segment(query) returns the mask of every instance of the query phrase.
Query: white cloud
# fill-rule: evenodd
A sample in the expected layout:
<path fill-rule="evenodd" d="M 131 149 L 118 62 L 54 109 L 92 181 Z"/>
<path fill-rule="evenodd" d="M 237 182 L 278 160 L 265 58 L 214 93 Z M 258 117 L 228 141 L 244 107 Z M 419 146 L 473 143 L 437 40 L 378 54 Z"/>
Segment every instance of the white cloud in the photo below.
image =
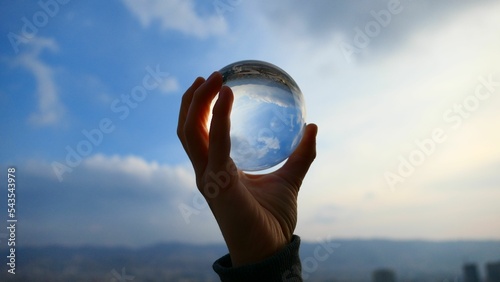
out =
<path fill-rule="evenodd" d="M 162 82 L 162 83 L 159 88 L 160 90 L 161 91 L 166 94 L 178 91 L 180 90 L 180 85 L 177 79 L 173 77 L 166 77 Z"/>
<path fill-rule="evenodd" d="M 232 88 L 234 92 L 238 92 L 236 99 L 240 99 L 244 97 L 249 97 L 253 102 L 258 103 L 272 103 L 277 105 L 281 107 L 295 107 L 296 102 L 293 96 L 286 90 L 280 87 L 272 85 L 253 84 L 233 85 L 229 83 L 228 85 Z M 255 81 L 255 82 L 248 80 L 248 83 L 260 83 L 259 81 Z"/>
<path fill-rule="evenodd" d="M 64 114 L 64 108 L 59 99 L 59 91 L 55 82 L 54 75 L 54 69 L 39 58 L 41 52 L 46 49 L 52 51 L 56 51 L 58 47 L 54 40 L 39 37 L 31 39 L 28 44 L 29 45 L 27 51 L 20 53 L 14 60 L 14 64 L 18 65 L 30 71 L 36 79 L 36 95 L 38 99 L 38 110 L 30 116 L 29 121 L 34 124 L 42 126 L 58 124 L 60 122 Z"/>
<path fill-rule="evenodd" d="M 173 178 L 177 184 L 184 187 L 188 187 L 193 185 L 193 177 L 190 171 L 187 171 L 185 167 L 177 166 L 179 167 L 171 166 L 161 165 L 154 161 L 148 162 L 140 157 L 136 156 L 122 156 L 116 155 L 112 156 L 108 156 L 100 154 L 96 154 L 84 160 L 83 165 L 85 168 L 98 171 L 105 174 L 125 174 L 145 183 L 160 182 L 167 186 Z"/>
<path fill-rule="evenodd" d="M 23 165 L 18 165 L 18 170 L 23 172 L 23 190 L 18 191 L 19 197 L 26 199 L 24 203 L 22 229 L 26 231 L 18 237 L 27 245 L 65 244 L 88 244 L 142 246 L 165 241 L 178 241 L 207 242 L 222 241 L 217 225 L 206 203 L 196 188 L 193 170 L 187 166 L 171 166 L 149 161 L 137 156 L 119 156 L 93 155 L 86 159 L 60 182 L 53 175 L 50 164 L 38 161 L 31 161 Z M 181 212 L 180 206 L 187 207 L 194 212 L 186 222 L 186 215 Z M 203 229 L 203 236 L 199 236 L 199 231 Z"/>
<path fill-rule="evenodd" d="M 154 172 L 156 172 L 160 169 L 158 163 L 154 162 L 148 163 L 144 160 L 138 157 L 134 156 L 129 156 L 123 157 L 116 155 L 110 157 L 100 154 L 96 154 L 84 160 L 84 165 L 90 169 L 93 169 L 108 173 L 112 172 L 123 173 L 134 176 L 141 179 L 149 179 Z"/>
<path fill-rule="evenodd" d="M 204 38 L 213 35 L 225 34 L 227 27 L 226 22 L 221 18 L 215 15 L 209 16 L 204 16 L 198 15 L 195 9 L 193 0 L 149 0 L 145 1 L 123 0 L 126 6 L 139 20 L 143 27 L 149 27 L 150 24 L 156 21 L 160 22 L 162 28 L 166 30 L 170 29 L 201 38 Z"/>
<path fill-rule="evenodd" d="M 490 199 L 498 199 L 496 170 L 500 161 L 500 153 L 498 127 L 500 116 L 498 109 L 500 88 L 471 115 L 460 129 L 447 131 L 449 137 L 395 192 L 391 192 L 384 178 L 384 171 L 397 169 L 399 155 L 407 156 L 416 146 L 413 140 L 429 138 L 434 127 L 442 127 L 448 130 L 451 124 L 445 123 L 442 116 L 445 111 L 474 92 L 479 76 L 494 75 L 494 81 L 500 81 L 500 57 L 499 18 L 500 4 L 494 1 L 460 1 L 460 7 L 444 5 L 452 1 L 404 2 L 405 8 L 379 36 L 374 38 L 356 63 L 348 63 L 337 44 L 343 35 L 352 40 L 355 26 L 363 26 L 370 19 L 370 6 L 366 9 L 324 9 L 320 6 L 305 4 L 311 13 L 304 14 L 295 1 L 276 1 L 271 4 L 281 8 L 274 10 L 259 2 L 251 2 L 242 14 L 232 41 L 224 41 L 225 54 L 233 50 L 239 57 L 248 58 L 248 54 L 256 58 L 276 64 L 291 75 L 304 93 L 307 111 L 307 122 L 318 123 L 318 154 L 302 186 L 299 197 L 299 219 L 297 231 L 305 240 L 314 240 L 319 236 L 417 238 L 438 239 L 461 238 L 500 238 L 499 230 L 492 229 L 500 219 L 499 207 Z M 334 11 L 356 19 L 347 24 L 335 22 L 328 27 L 309 17 L 320 14 L 333 21 L 339 21 L 339 17 L 331 17 Z M 341 210 L 320 208 L 341 205 Z M 377 195 L 371 199 L 366 198 L 367 193 Z M 461 214 L 450 220 L 453 213 Z M 301 27 L 299 31 L 289 26 Z M 251 28 L 245 27 L 251 22 Z"/>
<path fill-rule="evenodd" d="M 348 64 L 338 46 L 339 35 L 332 29 L 319 36 L 313 32 L 304 31 L 310 36 L 299 37 L 272 17 L 258 21 L 269 24 L 264 29 L 275 30 L 278 38 L 266 37 L 268 51 L 263 57 L 268 58 L 291 74 L 303 91 L 308 112 L 307 121 L 318 123 L 318 156 L 306 178 L 299 197 L 300 207 L 299 233 L 307 240 L 332 234 L 340 236 L 444 239 L 449 238 L 499 238 L 500 232 L 491 228 L 480 228 L 477 218 L 484 218 L 483 226 L 499 221 L 498 208 L 490 199 L 499 197 L 491 185 L 491 179 L 495 180 L 492 168 L 500 162 L 498 126 L 500 119 L 498 111 L 500 88 L 471 115 L 460 129 L 448 132 L 448 140 L 439 147 L 396 192 L 392 194 L 384 179 L 384 170 L 395 170 L 400 153 L 405 156 L 416 148 L 413 140 L 428 138 L 435 127 L 450 128 L 442 119 L 443 112 L 474 92 L 479 77 L 494 74 L 495 82 L 500 80 L 498 69 L 500 40 L 497 36 L 500 22 L 496 16 L 500 10 L 498 3 L 484 1 L 461 9 L 446 10 L 444 6 L 431 12 L 447 16 L 421 22 L 408 23 L 427 11 L 422 8 L 417 14 L 409 6 L 381 36 L 374 39 L 360 62 Z M 319 207 L 342 204 L 343 212 L 333 211 L 336 222 L 330 222 Z M 452 213 L 447 211 L 462 212 L 454 223 L 460 223 L 463 230 L 441 228 L 450 227 L 449 220 Z M 374 193 L 378 196 L 368 201 L 366 193 Z M 346 30 L 351 31 L 357 24 L 342 27 Z M 325 220 L 321 222 L 312 222 L 319 215 Z M 489 182 L 478 180 L 488 174 Z M 297 18 L 299 24 L 304 18 Z"/>

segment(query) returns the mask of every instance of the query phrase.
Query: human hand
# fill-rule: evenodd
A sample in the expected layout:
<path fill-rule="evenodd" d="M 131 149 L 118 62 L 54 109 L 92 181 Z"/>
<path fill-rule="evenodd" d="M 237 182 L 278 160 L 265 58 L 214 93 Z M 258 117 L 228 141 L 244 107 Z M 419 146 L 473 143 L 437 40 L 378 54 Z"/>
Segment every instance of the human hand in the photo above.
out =
<path fill-rule="evenodd" d="M 313 124 L 307 125 L 301 143 L 283 166 L 273 173 L 262 175 L 250 175 L 238 170 L 230 157 L 230 113 L 234 97 L 230 88 L 222 85 L 222 75 L 215 71 L 206 81 L 202 77 L 197 78 L 183 96 L 179 116 L 177 134 L 193 166 L 196 176 L 197 187 L 204 196 L 217 221 L 229 250 L 233 267 L 258 262 L 274 254 L 290 242 L 297 222 L 297 196 L 303 180 L 316 155 L 316 140 L 317 126 Z M 211 102 L 218 92 L 219 96 L 213 108 L 213 114 L 209 132 L 207 124 L 209 118 Z"/>

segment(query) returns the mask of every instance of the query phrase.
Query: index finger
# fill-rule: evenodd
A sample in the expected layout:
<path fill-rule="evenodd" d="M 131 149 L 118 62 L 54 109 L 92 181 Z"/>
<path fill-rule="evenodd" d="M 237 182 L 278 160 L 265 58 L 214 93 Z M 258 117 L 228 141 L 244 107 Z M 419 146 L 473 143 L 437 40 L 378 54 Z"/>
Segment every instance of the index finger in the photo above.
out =
<path fill-rule="evenodd" d="M 178 124 L 177 129 L 177 134 L 186 153 L 189 153 L 186 146 L 185 141 L 184 127 L 186 120 L 189 108 L 195 91 L 205 82 L 205 79 L 199 76 L 186 91 L 183 95 L 179 112 Z"/>
<path fill-rule="evenodd" d="M 208 79 L 195 90 L 189 107 L 183 129 L 185 144 L 186 147 L 197 176 L 201 176 L 206 167 L 208 160 L 208 133 L 207 124 L 211 103 L 211 102 L 219 91 L 222 85 L 222 75 L 215 71 Z"/>

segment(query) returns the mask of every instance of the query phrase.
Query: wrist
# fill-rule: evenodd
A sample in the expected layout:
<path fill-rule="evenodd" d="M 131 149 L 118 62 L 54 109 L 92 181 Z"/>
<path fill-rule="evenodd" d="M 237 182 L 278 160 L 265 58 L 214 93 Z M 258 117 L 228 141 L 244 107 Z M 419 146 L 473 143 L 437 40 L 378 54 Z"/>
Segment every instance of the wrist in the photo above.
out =
<path fill-rule="evenodd" d="M 296 278 L 292 281 L 303 281 L 300 279 L 301 268 L 299 254 L 300 239 L 298 236 L 294 235 L 289 243 L 270 257 L 254 263 L 242 265 L 238 267 L 232 264 L 232 259 L 230 255 L 223 256 L 213 264 L 213 268 L 219 275 L 222 281 L 278 281 L 289 281 L 290 278 Z"/>
<path fill-rule="evenodd" d="M 291 239 L 287 241 L 283 240 L 270 244 L 260 244 L 256 242 L 249 242 L 241 248 L 229 248 L 229 252 L 231 259 L 231 263 L 233 267 L 237 267 L 254 264 L 265 260 L 280 252 L 290 243 Z"/>

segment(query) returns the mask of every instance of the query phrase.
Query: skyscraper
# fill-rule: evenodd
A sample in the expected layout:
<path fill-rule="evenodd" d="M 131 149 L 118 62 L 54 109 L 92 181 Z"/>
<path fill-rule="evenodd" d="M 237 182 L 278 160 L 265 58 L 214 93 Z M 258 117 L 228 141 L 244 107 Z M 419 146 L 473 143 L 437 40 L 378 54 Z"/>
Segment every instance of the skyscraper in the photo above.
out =
<path fill-rule="evenodd" d="M 395 274 L 392 270 L 388 269 L 376 269 L 372 274 L 372 281 L 375 282 L 396 282 L 396 279 Z"/>
<path fill-rule="evenodd" d="M 500 261 L 492 263 L 488 263 L 486 264 L 487 282 L 500 282 Z"/>
<path fill-rule="evenodd" d="M 476 264 L 468 263 L 463 266 L 463 268 L 464 282 L 480 282 L 478 271 Z"/>

